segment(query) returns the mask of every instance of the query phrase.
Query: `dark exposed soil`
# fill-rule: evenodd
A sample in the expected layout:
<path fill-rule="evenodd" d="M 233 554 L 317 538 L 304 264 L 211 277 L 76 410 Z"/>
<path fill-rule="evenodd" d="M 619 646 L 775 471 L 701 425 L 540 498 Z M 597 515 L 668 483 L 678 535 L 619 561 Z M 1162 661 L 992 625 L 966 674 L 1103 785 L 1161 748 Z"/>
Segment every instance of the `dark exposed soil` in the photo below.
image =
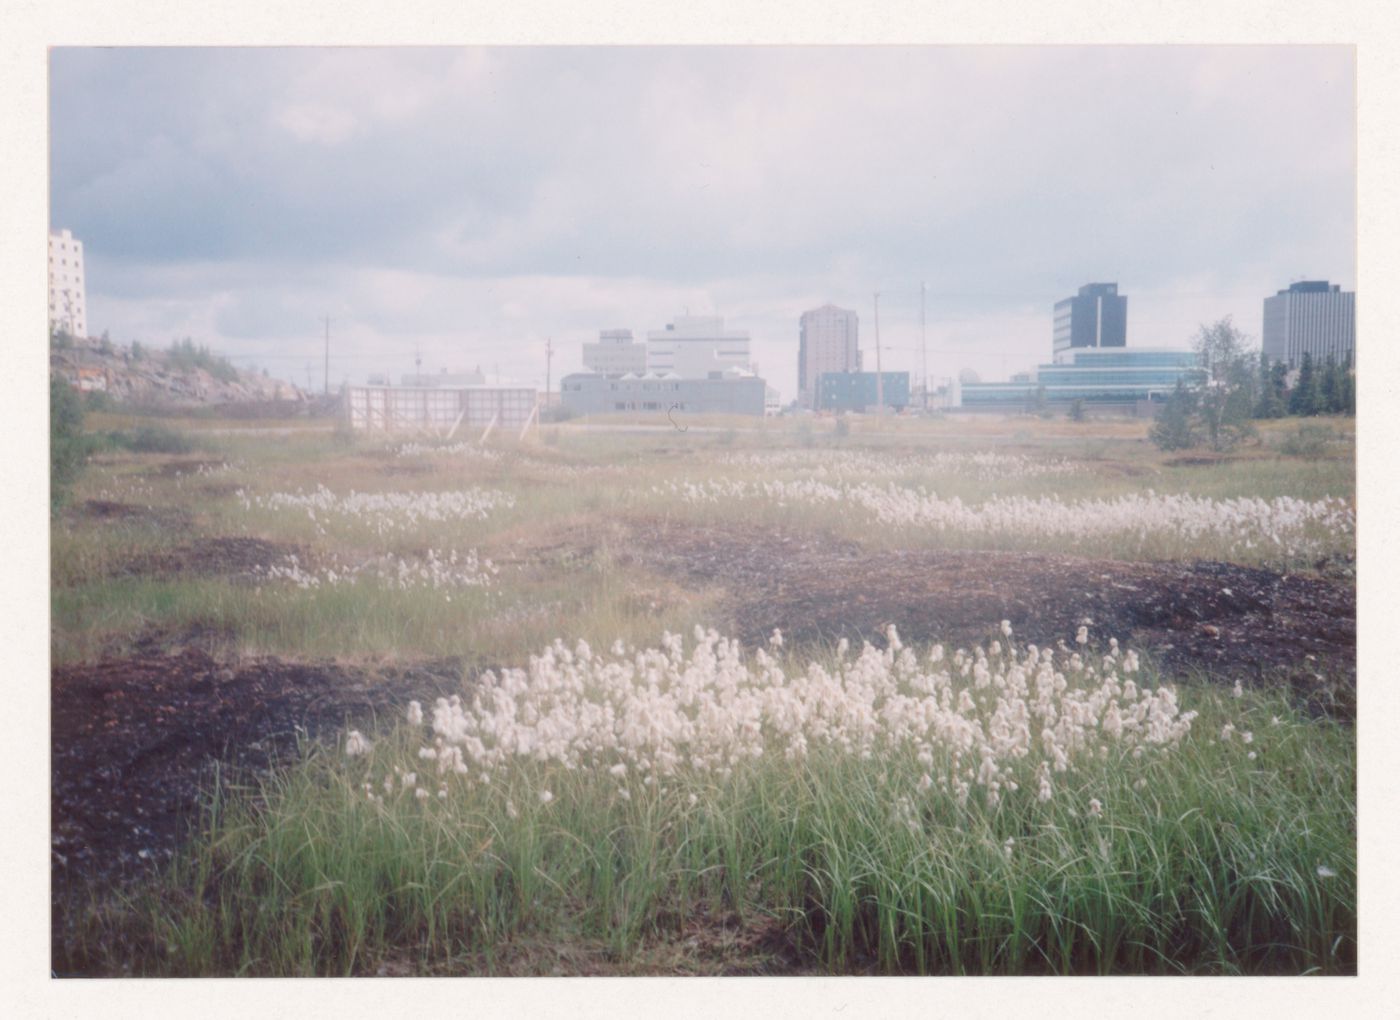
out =
<path fill-rule="evenodd" d="M 291 556 L 296 556 L 304 564 L 308 561 L 309 551 L 303 546 L 248 537 L 211 537 L 138 557 L 120 567 L 117 572 L 122 575 L 252 577 L 259 571 L 283 563 Z"/>
<path fill-rule="evenodd" d="M 372 730 L 377 719 L 396 718 L 411 699 L 428 700 L 462 689 L 462 665 L 449 661 L 376 671 L 333 664 L 303 664 L 265 658 L 229 662 L 210 653 L 197 633 L 177 645 L 158 648 L 139 642 L 131 653 L 92 664 L 54 669 L 51 686 L 52 851 L 55 901 L 60 904 L 69 888 L 85 880 L 114 881 L 169 859 L 197 815 L 201 795 L 208 792 L 215 763 L 242 777 L 296 757 L 299 742 L 333 738 L 350 725 Z"/>
<path fill-rule="evenodd" d="M 1106 644 L 1110 636 L 1148 656 L 1171 673 L 1195 673 L 1226 682 L 1287 684 L 1311 711 L 1353 718 L 1355 683 L 1355 589 L 1351 582 L 1287 574 L 1217 562 L 1125 562 L 1033 554 L 923 550 L 871 551 L 848 542 L 758 528 L 671 526 L 630 527 L 630 540 L 620 558 L 676 579 L 723 588 L 726 618 L 714 624 L 751 646 L 765 641 L 776 627 L 791 641 L 879 640 L 887 624 L 894 624 L 904 640 L 969 644 L 990 639 L 1001 619 L 1011 621 L 1017 641 L 1043 644 L 1072 639 L 1079 625 L 1088 623 L 1092 638 Z"/>
<path fill-rule="evenodd" d="M 128 522 L 150 524 L 169 530 L 185 530 L 189 528 L 192 520 L 191 514 L 183 508 L 168 506 L 148 506 L 105 500 L 88 500 L 76 508 L 79 514 L 93 519 L 110 522 Z"/>

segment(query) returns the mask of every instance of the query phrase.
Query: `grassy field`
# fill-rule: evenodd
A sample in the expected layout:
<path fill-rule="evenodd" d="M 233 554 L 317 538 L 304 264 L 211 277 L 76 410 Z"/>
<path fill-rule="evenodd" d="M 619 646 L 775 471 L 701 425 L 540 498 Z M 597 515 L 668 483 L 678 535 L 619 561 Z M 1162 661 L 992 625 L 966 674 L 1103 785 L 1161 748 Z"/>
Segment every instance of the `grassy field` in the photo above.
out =
<path fill-rule="evenodd" d="M 672 536 L 696 529 L 750 543 L 757 558 L 775 534 L 884 554 L 1049 554 L 1134 564 L 1212 560 L 1351 586 L 1355 561 L 1354 422 L 1267 423 L 1257 441 L 1228 456 L 1159 454 L 1141 422 L 946 418 L 933 421 L 721 423 L 684 433 L 547 426 L 525 442 L 370 441 L 300 428 L 271 433 L 192 422 L 88 421 L 89 429 L 179 428 L 193 446 L 182 455 L 110 449 L 93 457 L 52 530 L 52 653 L 59 668 L 134 655 L 194 631 L 215 637 L 219 656 L 370 664 L 450 658 L 463 673 L 459 702 L 405 708 L 401 723 L 306 746 L 303 762 L 212 794 L 199 834 L 171 868 L 118 892 L 98 890 L 70 922 L 68 954 L 99 973 L 191 974 L 536 973 L 1347 973 L 1356 971 L 1355 737 L 1350 724 L 1310 713 L 1285 691 L 1213 682 L 1209 668 L 1173 676 L 1094 629 L 1037 650 L 992 618 L 976 650 L 870 632 L 868 647 L 781 640 L 743 650 L 697 628 L 725 620 L 740 582 L 662 569 Z"/>

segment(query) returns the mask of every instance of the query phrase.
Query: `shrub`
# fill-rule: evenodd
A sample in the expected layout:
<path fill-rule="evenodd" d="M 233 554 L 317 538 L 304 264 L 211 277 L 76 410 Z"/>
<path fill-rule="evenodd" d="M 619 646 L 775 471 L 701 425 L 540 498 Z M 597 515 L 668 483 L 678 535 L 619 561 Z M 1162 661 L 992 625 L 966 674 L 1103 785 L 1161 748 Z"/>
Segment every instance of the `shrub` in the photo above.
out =
<path fill-rule="evenodd" d="M 1337 435 L 1330 426 L 1310 425 L 1300 425 L 1297 431 L 1286 436 L 1279 446 L 1280 452 L 1286 455 L 1310 458 L 1317 458 L 1325 455 L 1329 444 L 1337 439 Z"/>
<path fill-rule="evenodd" d="M 1196 395 L 1179 382 L 1150 430 L 1149 437 L 1158 448 L 1164 451 L 1186 449 L 1196 445 L 1198 438 L 1194 421 L 1196 406 Z"/>
<path fill-rule="evenodd" d="M 166 427 L 146 425 L 131 431 L 109 431 L 102 436 L 105 441 L 116 448 L 138 453 L 156 453 L 179 454 L 192 452 L 196 445 L 184 434 Z"/>
<path fill-rule="evenodd" d="M 87 444 L 83 434 L 83 421 L 84 413 L 82 401 L 77 391 L 61 378 L 50 377 L 50 456 L 51 512 L 56 512 L 67 499 L 70 487 L 81 470 L 87 454 Z"/>

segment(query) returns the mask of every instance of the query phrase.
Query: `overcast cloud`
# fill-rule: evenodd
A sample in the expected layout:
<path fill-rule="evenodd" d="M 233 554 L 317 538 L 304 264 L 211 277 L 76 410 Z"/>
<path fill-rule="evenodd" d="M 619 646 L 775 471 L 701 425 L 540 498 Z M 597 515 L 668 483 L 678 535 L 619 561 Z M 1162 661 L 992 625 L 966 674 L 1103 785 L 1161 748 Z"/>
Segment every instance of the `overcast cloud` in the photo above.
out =
<path fill-rule="evenodd" d="M 425 370 L 481 367 L 504 378 L 544 384 L 544 339 L 555 340 L 554 380 L 580 366 L 580 344 L 604 328 L 658 329 L 677 314 L 717 313 L 754 336 L 754 360 L 787 400 L 795 395 L 798 315 L 828 300 L 860 311 L 863 347 L 874 346 L 873 293 L 878 290 L 885 368 L 919 370 L 919 286 L 927 282 L 929 373 L 937 380 L 969 367 L 993 379 L 1049 359 L 1052 303 L 1090 281 L 1116 281 L 1129 297 L 1129 344 L 1185 346 L 1200 323 L 1228 315 L 1257 337 L 1263 297 L 1303 276 L 1355 287 L 1355 63 L 1350 47 L 1125 47 L 890 47 L 358 49 L 54 49 L 51 60 L 51 223 L 85 241 L 91 331 L 161 345 L 184 335 L 280 376 L 321 386 L 321 315 L 332 316 L 331 383 L 411 370 L 420 347 Z"/>

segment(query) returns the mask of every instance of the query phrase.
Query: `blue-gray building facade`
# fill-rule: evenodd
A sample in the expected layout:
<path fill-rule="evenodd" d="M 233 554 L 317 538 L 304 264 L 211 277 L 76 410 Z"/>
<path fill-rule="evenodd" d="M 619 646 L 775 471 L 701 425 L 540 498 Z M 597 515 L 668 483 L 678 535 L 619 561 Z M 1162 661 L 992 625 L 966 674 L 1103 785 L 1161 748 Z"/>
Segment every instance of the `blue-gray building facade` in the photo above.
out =
<path fill-rule="evenodd" d="M 1300 281 L 1264 300 L 1263 317 L 1262 353 L 1275 362 L 1284 362 L 1294 369 L 1300 365 L 1304 354 L 1310 354 L 1315 362 L 1324 363 L 1330 359 L 1339 364 L 1351 363 L 1355 352 L 1355 292 L 1342 292 L 1340 286 L 1323 281 Z"/>
<path fill-rule="evenodd" d="M 1191 384 L 1201 377 L 1199 357 L 1194 351 L 1183 349 L 1124 348 L 1120 349 L 1080 349 L 1071 352 L 1071 361 L 1039 365 L 1031 380 L 1014 383 L 963 383 L 961 389 L 961 406 L 967 409 L 1005 409 L 1022 407 L 1042 390 L 1046 405 L 1067 405 L 1079 399 L 1090 405 L 1130 407 L 1141 403 L 1163 403 L 1180 382 Z"/>
<path fill-rule="evenodd" d="M 1053 352 L 1056 361 L 1069 361 L 1069 351 L 1085 348 L 1126 347 L 1127 297 L 1118 293 L 1117 283 L 1091 283 L 1079 288 L 1078 294 L 1057 302 L 1054 307 L 1053 332 Z"/>
<path fill-rule="evenodd" d="M 672 374 L 625 375 L 620 377 L 611 377 L 598 373 L 577 373 L 566 376 L 561 380 L 561 399 L 563 406 L 580 415 L 684 412 L 688 413 L 764 415 L 767 386 L 764 380 L 750 374 L 712 372 L 708 378 L 681 378 Z"/>
<path fill-rule="evenodd" d="M 884 406 L 899 410 L 909 405 L 910 399 L 909 372 L 857 372 L 826 372 L 818 377 L 816 406 L 818 410 L 863 412 L 875 409 L 882 398 Z"/>

